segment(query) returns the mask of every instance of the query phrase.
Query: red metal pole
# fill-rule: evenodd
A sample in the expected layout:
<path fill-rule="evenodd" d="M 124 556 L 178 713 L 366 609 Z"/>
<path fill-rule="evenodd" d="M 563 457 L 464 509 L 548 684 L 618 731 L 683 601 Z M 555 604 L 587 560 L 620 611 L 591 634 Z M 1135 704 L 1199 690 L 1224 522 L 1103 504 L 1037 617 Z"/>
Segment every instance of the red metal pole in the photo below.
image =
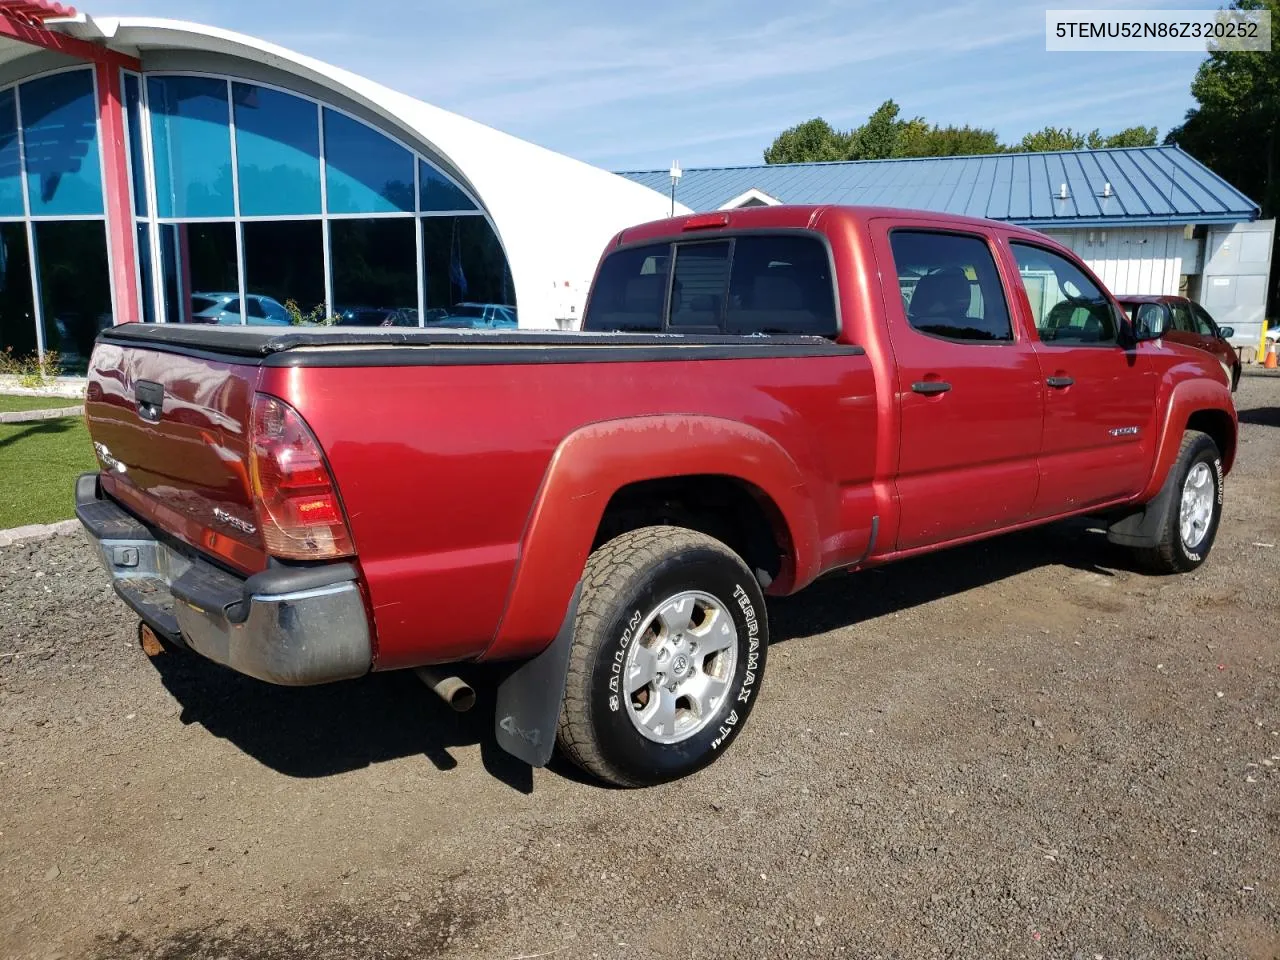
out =
<path fill-rule="evenodd" d="M 141 321 L 141 315 L 138 293 L 135 228 L 130 198 L 130 180 L 126 150 L 125 113 L 123 103 L 120 67 L 99 61 L 95 66 L 103 161 L 103 184 L 108 242 L 110 246 L 115 312 L 114 323 Z M 143 158 L 135 158 L 135 162 L 143 163 Z"/>

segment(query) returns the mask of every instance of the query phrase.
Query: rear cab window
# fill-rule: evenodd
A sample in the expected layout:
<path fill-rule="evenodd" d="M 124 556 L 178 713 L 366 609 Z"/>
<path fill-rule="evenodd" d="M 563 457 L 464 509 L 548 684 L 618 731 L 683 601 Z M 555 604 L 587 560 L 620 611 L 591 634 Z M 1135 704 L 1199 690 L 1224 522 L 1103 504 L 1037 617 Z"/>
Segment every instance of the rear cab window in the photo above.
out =
<path fill-rule="evenodd" d="M 609 255 L 600 268 L 584 318 L 583 330 L 597 332 L 660 331 L 744 335 L 837 336 L 838 324 L 831 258 L 824 242 L 815 235 L 796 232 L 785 234 L 748 234 L 646 245 L 621 249 Z"/>
<path fill-rule="evenodd" d="M 1014 339 L 1009 312 L 994 258 L 987 241 L 977 236 L 933 230 L 895 229 L 890 233 L 890 242 L 904 309 L 909 325 L 919 333 L 946 340 L 971 343 L 1012 343 Z"/>

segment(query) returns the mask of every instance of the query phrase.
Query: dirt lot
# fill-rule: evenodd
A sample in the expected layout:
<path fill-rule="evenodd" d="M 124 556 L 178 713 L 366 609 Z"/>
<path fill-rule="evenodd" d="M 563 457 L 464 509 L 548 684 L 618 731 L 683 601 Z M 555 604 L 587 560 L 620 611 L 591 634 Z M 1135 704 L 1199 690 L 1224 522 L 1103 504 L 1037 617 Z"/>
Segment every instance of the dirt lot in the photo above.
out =
<path fill-rule="evenodd" d="M 600 789 L 561 767 L 529 773 L 492 746 L 485 711 L 457 719 L 406 676 L 383 676 L 319 690 L 277 690 L 175 654 L 150 663 L 134 645 L 134 625 L 77 537 L 0 550 L 0 591 L 6 628 L 0 652 L 0 956 L 259 960 L 365 958 L 956 956 L 961 957 L 1280 957 L 1280 669 L 1276 644 L 1280 566 L 1280 379 L 1246 378 L 1240 392 L 1244 437 L 1215 554 L 1198 575 L 1157 580 L 1130 572 L 1124 556 L 1077 523 L 822 583 L 770 609 L 775 637 L 764 694 L 745 733 L 721 762 L 688 781 L 639 793 Z"/>

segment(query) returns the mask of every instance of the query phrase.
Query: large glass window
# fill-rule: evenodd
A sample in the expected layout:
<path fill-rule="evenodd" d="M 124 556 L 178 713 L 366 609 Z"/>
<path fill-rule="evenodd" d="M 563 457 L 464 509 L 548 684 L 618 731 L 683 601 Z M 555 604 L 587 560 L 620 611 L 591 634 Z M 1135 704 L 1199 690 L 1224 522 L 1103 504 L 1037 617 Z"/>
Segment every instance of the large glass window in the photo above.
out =
<path fill-rule="evenodd" d="M 13 357 L 28 357 L 37 349 L 36 330 L 26 229 L 25 223 L 9 222 L 0 224 L 0 351 L 10 351 Z"/>
<path fill-rule="evenodd" d="M 0 216 L 24 216 L 22 192 L 22 175 L 16 111 L 16 97 L 13 89 L 0 91 Z"/>
<path fill-rule="evenodd" d="M 330 245 L 333 273 L 333 294 L 339 323 L 357 325 L 417 325 L 417 257 L 413 220 L 406 218 L 381 218 L 365 220 L 343 219 L 330 221 Z"/>
<path fill-rule="evenodd" d="M 469 326 L 514 324 L 515 289 L 500 241 L 473 198 L 429 161 L 367 124 L 301 95 L 238 80 L 153 74 L 139 90 L 127 75 L 124 94 L 129 119 L 131 151 L 140 158 L 143 147 L 133 135 L 137 113 L 150 110 L 155 204 L 139 203 L 138 256 L 158 248 L 162 310 L 144 311 L 174 322 L 267 323 L 335 321 L 342 324 L 413 325 L 444 317 Z M 149 275 L 141 281 L 148 308 L 152 294 Z M 135 162 L 135 184 L 144 184 L 142 164 Z M 140 258 L 140 274 L 149 270 Z"/>
<path fill-rule="evenodd" d="M 98 333 L 112 324 L 111 293 L 106 241 L 105 224 L 99 220 L 36 221 L 34 228 L 39 287 L 46 349 L 58 351 L 63 371 L 73 373 L 85 373 L 93 342 Z"/>
<path fill-rule="evenodd" d="M 324 109 L 324 122 L 327 198 L 330 213 L 413 212 L 415 208 L 413 156 L 406 149 L 366 125 L 333 110 Z"/>
<path fill-rule="evenodd" d="M 141 110 L 141 83 L 139 77 L 133 74 L 125 74 L 123 80 L 123 89 L 132 177 L 132 186 L 135 213 L 139 216 L 147 216 L 149 207 L 146 185 Z"/>
<path fill-rule="evenodd" d="M 239 299 L 235 224 L 230 222 L 161 224 L 160 230 L 166 317 L 169 322 L 236 324 L 241 322 Z"/>
<path fill-rule="evenodd" d="M 143 322 L 156 322 L 153 292 L 153 274 L 150 223 L 138 223 L 136 229 L 137 245 L 136 252 L 139 274 L 140 304 Z"/>
<path fill-rule="evenodd" d="M 419 175 L 422 211 L 464 211 L 476 209 L 475 205 L 460 188 L 435 168 L 423 161 L 419 161 Z"/>
<path fill-rule="evenodd" d="M 424 282 L 428 323 L 441 318 L 441 310 L 448 312 L 459 303 L 486 303 L 514 305 L 514 293 L 505 257 L 498 239 L 485 219 L 477 216 L 423 218 Z"/>
<path fill-rule="evenodd" d="M 241 212 L 242 216 L 316 214 L 321 213 L 318 112 L 314 103 L 279 91 L 242 83 L 233 83 L 233 93 Z"/>
<path fill-rule="evenodd" d="M 19 89 L 30 208 L 32 215 L 94 215 L 103 213 L 103 203 L 93 77 L 89 70 L 75 70 L 27 81 Z"/>
<path fill-rule="evenodd" d="M 322 223 L 318 220 L 288 220 L 284 221 L 253 221 L 242 224 L 244 247 L 246 295 L 251 298 L 264 298 L 286 308 L 291 300 L 302 315 L 321 319 L 325 312 L 325 282 L 323 252 Z"/>
<path fill-rule="evenodd" d="M 235 212 L 231 163 L 227 81 L 200 77 L 148 77 L 148 100 L 152 122 L 153 152 L 159 216 L 180 218 L 233 216 Z"/>

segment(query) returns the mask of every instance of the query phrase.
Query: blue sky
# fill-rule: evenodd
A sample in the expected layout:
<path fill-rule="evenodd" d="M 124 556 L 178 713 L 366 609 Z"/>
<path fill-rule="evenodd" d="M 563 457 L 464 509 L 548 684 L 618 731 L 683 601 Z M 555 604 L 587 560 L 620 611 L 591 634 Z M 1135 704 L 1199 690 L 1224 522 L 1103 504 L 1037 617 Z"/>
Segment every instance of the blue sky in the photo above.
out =
<path fill-rule="evenodd" d="M 897 100 L 905 116 L 922 115 L 932 122 L 993 126 L 1007 142 L 1047 124 L 1110 131 L 1137 124 L 1158 125 L 1161 137 L 1193 105 L 1188 89 L 1201 55 L 1183 53 L 1046 53 L 1044 10 L 1085 6 L 1068 0 L 1049 4 L 987 0 L 937 4 L 819 0 L 788 4 L 767 0 L 696 0 L 499 2 L 495 0 L 405 0 L 394 3 L 325 0 L 91 0 L 89 13 L 161 16 L 197 21 L 249 33 L 371 77 L 394 88 L 561 152 L 610 169 L 665 168 L 676 158 L 684 167 L 756 163 L 776 132 L 815 115 L 841 127 L 855 125 L 887 97 Z M 1126 0 L 1117 7 L 1211 7 L 1216 3 Z"/>

